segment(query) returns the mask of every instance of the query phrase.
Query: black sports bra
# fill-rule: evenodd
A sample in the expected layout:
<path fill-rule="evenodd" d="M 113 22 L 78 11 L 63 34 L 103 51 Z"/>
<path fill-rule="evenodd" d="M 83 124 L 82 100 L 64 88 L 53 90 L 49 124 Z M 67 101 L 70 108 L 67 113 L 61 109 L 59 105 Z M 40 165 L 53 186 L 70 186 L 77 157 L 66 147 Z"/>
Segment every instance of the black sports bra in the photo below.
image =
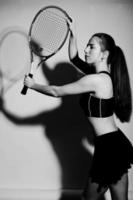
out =
<path fill-rule="evenodd" d="M 82 94 L 80 101 L 80 105 L 82 108 L 86 116 L 87 115 L 89 117 L 96 117 L 101 118 L 108 117 L 112 115 L 113 115 L 114 107 L 114 97 L 107 99 L 99 98 L 94 96 L 92 92 L 90 93 L 86 93 Z M 110 77 L 110 74 L 109 73 L 105 71 L 101 71 L 100 73 L 105 73 L 109 75 Z"/>

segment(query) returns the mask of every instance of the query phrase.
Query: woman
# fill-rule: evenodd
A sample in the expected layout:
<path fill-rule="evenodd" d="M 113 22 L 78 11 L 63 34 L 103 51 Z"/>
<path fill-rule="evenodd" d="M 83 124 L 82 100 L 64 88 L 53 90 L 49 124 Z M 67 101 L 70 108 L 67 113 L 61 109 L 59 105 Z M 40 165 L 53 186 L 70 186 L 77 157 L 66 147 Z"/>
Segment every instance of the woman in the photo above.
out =
<path fill-rule="evenodd" d="M 125 135 L 117 126 L 114 119 L 114 114 L 119 118 L 121 122 L 129 122 L 132 108 L 131 103 L 131 92 L 127 67 L 123 52 L 120 47 L 116 46 L 112 37 L 104 33 L 98 33 L 93 35 L 89 41 L 85 49 L 85 62 L 80 59 L 78 55 L 75 30 L 73 24 L 70 24 L 70 28 L 69 57 L 72 62 L 79 70 L 83 72 L 84 76 L 77 81 L 72 83 L 61 86 L 43 85 L 37 84 L 34 80 L 27 76 L 25 77 L 24 84 L 35 91 L 48 95 L 56 97 L 61 97 L 66 95 L 83 94 L 80 103 L 88 119 L 92 124 L 96 133 L 95 144 L 95 149 L 93 157 L 92 167 L 90 171 L 90 176 L 83 194 L 83 199 L 88 200 L 94 200 L 100 198 L 109 188 L 111 193 L 112 199 L 127 200 L 128 196 L 128 170 L 133 162 L 133 147 Z"/>

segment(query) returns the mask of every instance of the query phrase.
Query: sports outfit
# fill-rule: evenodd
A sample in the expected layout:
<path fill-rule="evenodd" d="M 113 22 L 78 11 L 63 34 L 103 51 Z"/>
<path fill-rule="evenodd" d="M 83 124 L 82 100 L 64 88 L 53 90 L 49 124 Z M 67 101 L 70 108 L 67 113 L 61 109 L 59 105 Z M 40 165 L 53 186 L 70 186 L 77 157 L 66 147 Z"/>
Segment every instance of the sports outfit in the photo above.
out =
<path fill-rule="evenodd" d="M 95 137 L 94 142 L 95 149 L 94 152 L 92 166 L 90 172 L 91 181 L 99 184 L 98 191 L 103 187 L 107 187 L 112 184 L 114 184 L 119 180 L 121 179 L 122 175 L 126 173 L 133 163 L 133 147 L 129 140 L 125 135 L 119 128 L 118 130 L 101 135 Z M 90 93 L 86 93 L 82 94 L 80 101 L 80 104 L 84 112 L 87 117 L 93 117 L 102 118 L 112 116 L 114 112 L 114 97 L 106 99 L 100 98 L 94 96 L 93 92 L 88 92 Z M 94 73 L 94 71 L 90 66 L 79 58 L 78 53 L 75 58 L 71 60 L 74 65 L 79 69 L 86 74 L 90 74 Z M 101 73 L 105 73 L 109 75 L 110 76 L 109 72 L 103 71 L 99 72 Z"/>

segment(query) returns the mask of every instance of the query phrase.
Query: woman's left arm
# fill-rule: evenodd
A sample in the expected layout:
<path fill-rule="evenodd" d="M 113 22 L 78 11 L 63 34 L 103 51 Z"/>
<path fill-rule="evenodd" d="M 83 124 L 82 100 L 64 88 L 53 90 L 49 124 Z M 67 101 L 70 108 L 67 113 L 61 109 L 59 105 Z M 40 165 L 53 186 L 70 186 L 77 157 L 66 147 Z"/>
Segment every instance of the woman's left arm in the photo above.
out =
<path fill-rule="evenodd" d="M 87 75 L 75 82 L 61 86 L 49 85 L 43 85 L 35 83 L 34 79 L 30 78 L 31 77 L 26 76 L 24 80 L 24 85 L 25 85 L 29 88 L 34 90 L 40 93 L 50 96 L 56 97 L 60 97 L 70 95 L 79 94 L 93 91 L 94 92 L 95 92 L 98 84 L 98 76 L 96 75 Z"/>

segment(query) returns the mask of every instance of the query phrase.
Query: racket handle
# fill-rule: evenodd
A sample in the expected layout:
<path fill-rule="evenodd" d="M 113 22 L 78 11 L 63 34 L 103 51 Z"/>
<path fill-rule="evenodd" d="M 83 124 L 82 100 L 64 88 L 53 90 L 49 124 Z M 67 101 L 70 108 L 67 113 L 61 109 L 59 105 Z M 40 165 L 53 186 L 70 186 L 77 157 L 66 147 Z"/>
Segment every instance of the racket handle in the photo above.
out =
<path fill-rule="evenodd" d="M 24 86 L 21 92 L 22 95 L 26 95 L 28 88 L 28 87 L 24 85 Z M 32 78 L 33 77 L 33 73 L 32 75 L 30 72 L 28 76 Z"/>

